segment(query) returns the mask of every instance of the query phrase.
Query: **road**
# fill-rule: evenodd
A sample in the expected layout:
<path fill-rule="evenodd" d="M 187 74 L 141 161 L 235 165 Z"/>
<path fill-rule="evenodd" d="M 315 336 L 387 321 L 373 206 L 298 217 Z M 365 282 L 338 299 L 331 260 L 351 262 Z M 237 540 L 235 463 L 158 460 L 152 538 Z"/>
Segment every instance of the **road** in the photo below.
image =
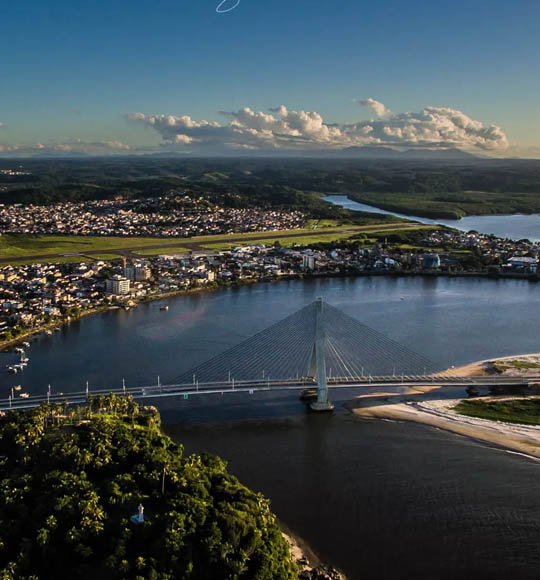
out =
<path fill-rule="evenodd" d="M 89 396 L 105 396 L 109 394 L 121 395 L 130 395 L 137 399 L 155 399 L 165 397 L 178 397 L 187 399 L 192 396 L 211 395 L 223 395 L 229 393 L 242 393 L 252 395 L 257 392 L 301 390 L 307 388 L 316 388 L 316 381 L 311 377 L 277 380 L 255 380 L 208 383 L 165 384 L 61 393 L 54 392 L 22 398 L 10 395 L 5 399 L 0 399 L 0 411 L 12 409 L 29 409 L 48 402 L 59 404 L 84 404 Z M 329 390 L 344 388 L 381 388 L 438 386 L 443 387 L 473 387 L 508 386 L 523 387 L 540 382 L 540 374 L 523 377 L 477 376 L 454 376 L 448 373 L 434 375 L 394 376 L 375 376 L 367 375 L 356 377 L 327 377 Z"/>

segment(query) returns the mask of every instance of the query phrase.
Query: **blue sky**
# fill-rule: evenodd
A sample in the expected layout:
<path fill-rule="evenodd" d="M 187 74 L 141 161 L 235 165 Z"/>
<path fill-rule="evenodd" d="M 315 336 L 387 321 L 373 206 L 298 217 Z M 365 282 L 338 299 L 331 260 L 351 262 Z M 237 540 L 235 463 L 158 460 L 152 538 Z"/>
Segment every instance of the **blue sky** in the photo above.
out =
<path fill-rule="evenodd" d="M 239 117 L 224 117 L 219 111 L 238 111 L 245 107 L 264 112 L 283 103 L 289 111 L 317 111 L 327 124 L 345 125 L 374 118 L 374 110 L 354 102 L 370 97 L 385 104 L 396 116 L 411 111 L 426 132 L 432 128 L 424 107 L 451 108 L 474 120 L 501 128 L 512 148 L 540 147 L 540 42 L 539 38 L 540 4 L 537 0 L 454 0 L 394 0 L 368 3 L 357 0 L 341 0 L 337 3 L 303 0 L 242 0 L 237 8 L 226 14 L 215 13 L 220 0 L 84 0 L 9 0 L 0 7 L 0 123 L 0 144 L 13 144 L 120 141 L 138 148 L 171 142 L 171 131 L 160 129 L 152 115 L 169 115 L 218 122 L 223 129 L 212 129 L 211 141 L 197 129 L 175 128 L 182 144 L 192 147 L 205 141 L 214 148 L 231 137 L 230 122 L 246 125 Z M 362 143 L 357 129 L 352 133 L 342 126 L 343 134 L 329 138 L 330 145 Z M 275 124 L 278 129 L 296 135 L 297 117 L 288 116 Z M 320 135 L 303 126 L 300 137 L 321 144 Z M 390 124 L 393 136 L 408 121 L 400 117 Z M 138 122 L 129 121 L 125 115 L 137 112 L 145 114 Z M 259 142 L 238 140 L 237 146 L 258 147 Z M 371 135 L 383 135 L 383 124 L 373 126 Z M 478 145 L 476 133 L 471 145 Z M 249 123 L 241 129 L 254 129 Z"/>

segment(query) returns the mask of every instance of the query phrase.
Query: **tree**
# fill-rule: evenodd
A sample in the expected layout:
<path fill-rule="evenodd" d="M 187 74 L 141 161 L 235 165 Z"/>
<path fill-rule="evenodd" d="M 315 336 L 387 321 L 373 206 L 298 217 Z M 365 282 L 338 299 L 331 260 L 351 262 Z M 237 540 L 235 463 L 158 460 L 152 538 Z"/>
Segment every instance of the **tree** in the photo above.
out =
<path fill-rule="evenodd" d="M 74 408 L 63 409 L 58 405 L 45 405 L 30 412 L 11 412 L 0 417 L 0 519 L 0 558 L 1 578 L 102 578 L 140 578 L 205 580 L 209 579 L 276 580 L 297 578 L 296 569 L 267 500 L 244 486 L 227 471 L 224 461 L 209 455 L 183 456 L 183 448 L 161 432 L 157 409 L 138 406 L 131 398 L 110 395 L 91 399 L 84 413 Z M 143 524 L 134 524 L 130 520 L 140 502 L 144 505 L 146 518 Z"/>

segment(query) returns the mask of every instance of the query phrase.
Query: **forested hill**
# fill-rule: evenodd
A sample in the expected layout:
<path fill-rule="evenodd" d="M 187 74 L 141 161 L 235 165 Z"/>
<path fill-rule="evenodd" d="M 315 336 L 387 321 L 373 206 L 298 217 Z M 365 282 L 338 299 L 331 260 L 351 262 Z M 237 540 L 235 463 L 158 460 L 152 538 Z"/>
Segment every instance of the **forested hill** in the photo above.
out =
<path fill-rule="evenodd" d="M 60 407 L 44 406 L 30 412 L 10 412 L 0 417 L 0 577 L 4 579 L 108 579 L 112 578 L 209 580 L 242 579 L 276 580 L 298 578 L 296 567 L 266 499 L 248 489 L 229 473 L 221 460 L 211 456 L 183 455 L 182 448 L 161 432 L 158 412 L 152 408 L 141 408 L 128 398 L 110 396 L 94 400 L 89 407 L 73 409 L 67 413 Z M 144 505 L 144 523 L 135 523 L 130 520 L 140 504 Z"/>
<path fill-rule="evenodd" d="M 320 200 L 322 195 L 335 192 L 352 195 L 359 200 L 412 214 L 434 217 L 460 217 L 464 215 L 519 212 L 534 213 L 540 211 L 540 160 L 508 159 L 459 159 L 443 161 L 439 159 L 235 159 L 227 158 L 215 159 L 131 157 L 127 158 L 77 159 L 34 159 L 14 160 L 0 159 L 0 203 L 37 203 L 44 204 L 61 201 L 162 196 L 171 191 L 186 191 L 204 194 L 224 205 L 275 207 L 304 210 L 316 217 L 335 217 L 336 211 Z"/>

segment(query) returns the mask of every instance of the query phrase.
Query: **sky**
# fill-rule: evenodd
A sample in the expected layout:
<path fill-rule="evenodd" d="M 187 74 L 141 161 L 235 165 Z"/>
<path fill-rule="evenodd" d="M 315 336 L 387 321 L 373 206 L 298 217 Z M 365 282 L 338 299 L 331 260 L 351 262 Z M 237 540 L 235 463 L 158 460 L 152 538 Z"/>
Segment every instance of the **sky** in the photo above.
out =
<path fill-rule="evenodd" d="M 341 0 L 337 2 L 310 0 L 8 0 L 0 5 L 0 155 L 46 152 L 131 153 L 174 150 L 186 153 L 202 153 L 319 150 L 369 146 L 414 147 L 459 147 L 485 155 L 540 157 L 540 2 L 536 0 L 378 0 Z"/>

